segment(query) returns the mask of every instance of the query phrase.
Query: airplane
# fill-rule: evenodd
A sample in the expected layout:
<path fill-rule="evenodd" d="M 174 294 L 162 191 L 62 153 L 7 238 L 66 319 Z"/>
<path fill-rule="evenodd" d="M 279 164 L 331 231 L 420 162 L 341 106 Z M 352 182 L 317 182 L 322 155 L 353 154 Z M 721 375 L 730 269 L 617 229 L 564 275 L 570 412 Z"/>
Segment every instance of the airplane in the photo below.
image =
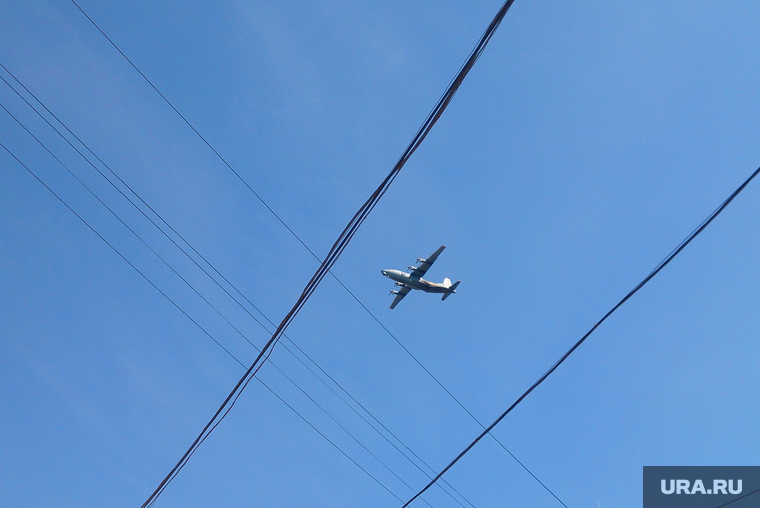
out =
<path fill-rule="evenodd" d="M 445 248 L 445 245 L 439 248 L 429 257 L 425 259 L 421 258 L 417 258 L 417 263 L 422 263 L 418 266 L 408 266 L 409 272 L 404 272 L 400 270 L 390 269 L 381 270 L 381 274 L 395 281 L 394 287 L 401 288 L 397 290 L 391 290 L 389 294 L 396 295 L 389 309 L 394 309 L 399 302 L 413 289 L 417 289 L 429 293 L 443 293 L 442 301 L 455 292 L 461 281 L 458 281 L 452 284 L 449 278 L 445 278 L 443 283 L 434 283 L 421 278 L 428 270 Z"/>

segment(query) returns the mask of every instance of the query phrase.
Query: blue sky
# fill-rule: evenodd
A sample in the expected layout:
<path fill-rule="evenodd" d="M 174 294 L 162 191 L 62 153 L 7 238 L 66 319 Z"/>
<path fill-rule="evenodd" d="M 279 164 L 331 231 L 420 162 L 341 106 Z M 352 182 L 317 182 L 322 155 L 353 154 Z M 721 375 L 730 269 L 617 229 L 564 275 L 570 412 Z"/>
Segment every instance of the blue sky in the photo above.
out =
<path fill-rule="evenodd" d="M 333 271 L 386 327 L 481 421 L 492 421 L 758 167 L 760 7 L 752 2 L 603 2 L 543 3 L 518 0 L 442 118 L 349 246 Z M 497 2 L 89 2 L 80 4 L 314 252 L 323 256 L 351 216 L 385 176 L 501 4 Z M 243 372 L 240 367 L 8 155 L 2 152 L 0 178 L 0 501 L 7 506 L 139 506 L 181 455 Z M 757 465 L 760 373 L 757 215 L 760 191 L 754 182 L 683 254 L 613 316 L 547 381 L 497 427 L 494 434 L 570 507 L 640 507 L 643 465 Z M 192 132 L 68 1 L 9 1 L 0 6 L 0 60 L 103 160 L 274 322 L 283 319 L 318 263 Z M 263 386 L 253 382 L 230 415 L 161 497 L 158 506 L 401 506 L 394 498 Z M 289 329 L 288 336 L 434 469 L 443 467 L 480 432 L 478 426 L 333 279 L 327 278 Z M 4 111 L 0 111 L 0 140 L 141 271 L 242 362 L 251 362 L 256 352 L 48 155 Z M 259 377 L 309 422 L 397 496 L 407 499 L 428 481 L 280 345 L 272 362 L 358 439 L 354 440 L 271 364 Z M 269 336 L 166 240 L 2 82 L 0 101 L 255 345 L 263 345 Z M 485 439 L 444 477 L 475 506 L 561 506 L 490 439 Z M 442 303 L 435 295 L 412 294 L 393 312 L 382 268 L 402 268 L 443 244 L 448 248 L 428 274 L 431 280 L 463 280 L 456 295 Z M 425 497 L 434 507 L 459 506 L 437 488 Z M 412 487 L 407 487 L 366 450 Z"/>

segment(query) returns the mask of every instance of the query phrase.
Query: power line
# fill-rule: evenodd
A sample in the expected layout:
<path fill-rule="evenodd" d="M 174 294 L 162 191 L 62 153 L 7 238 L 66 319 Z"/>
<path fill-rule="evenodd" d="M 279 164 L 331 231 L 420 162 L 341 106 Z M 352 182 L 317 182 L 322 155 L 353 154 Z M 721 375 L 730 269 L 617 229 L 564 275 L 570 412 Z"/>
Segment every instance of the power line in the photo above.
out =
<path fill-rule="evenodd" d="M 485 428 L 483 424 L 451 393 L 422 363 L 403 345 L 395 335 L 382 324 L 379 320 L 344 284 L 335 275 L 330 272 L 331 274 L 348 293 L 369 313 L 374 320 L 378 322 L 383 329 L 408 353 L 414 360 L 414 361 L 420 365 L 423 369 L 449 396 L 472 418 L 483 428 Z M 133 63 L 113 42 L 94 22 L 75 2 L 73 2 L 83 13 L 96 27 L 106 38 L 127 60 L 137 71 L 156 91 L 171 107 L 191 128 L 214 152 L 236 175 L 242 182 L 242 178 L 227 162 L 208 142 L 189 122 L 157 88 Z M 117 175 L 96 155 L 72 132 L 46 107 L 33 95 L 23 84 L 19 82 L 20 85 L 26 89 L 26 91 L 32 95 L 42 106 L 62 124 L 79 142 L 83 144 L 87 150 L 95 156 L 110 172 L 116 176 L 119 181 L 123 184 L 134 194 L 155 214 L 176 234 L 197 254 L 210 266 L 229 284 L 239 293 L 241 293 L 220 273 L 199 253 L 178 233 L 154 210 L 138 195 Z M 512 452 L 507 449 L 505 445 L 494 436 L 492 436 L 501 447 L 524 469 L 544 488 L 564 506 L 566 506 L 555 494 L 528 469 Z M 292 229 L 285 224 L 282 220 L 263 200 L 244 180 L 243 182 L 256 196 L 275 216 L 293 235 L 318 261 L 319 259 L 298 236 L 294 233 Z M 469 60 L 461 70 L 460 68 L 460 76 L 463 71 L 468 71 L 467 67 L 467 63 L 471 63 Z M 474 52 L 476 55 L 476 60 L 480 55 L 480 53 L 484 47 L 481 43 L 480 48 L 480 52 Z M 3 66 L 4 69 L 15 78 L 18 83 L 18 79 Z M 490 34 L 487 38 L 484 34 L 484 39 L 482 39 L 486 41 L 490 39 Z M 261 313 L 259 309 L 249 301 L 254 308 Z M 105 178 L 113 185 L 112 181 L 100 173 Z M 263 326 L 255 317 L 250 316 L 255 320 L 261 325 Z M 206 274 L 210 276 L 203 268 L 199 266 Z M 456 84 L 456 78 L 451 84 Z M 176 244 L 171 238 L 169 238 L 172 242 Z M 367 408 L 361 407 L 366 411 Z M 222 288 L 226 293 L 226 289 Z M 489 33 L 492 34 L 493 30 Z M 149 217 L 148 219 L 153 222 Z M 488 28 L 496 29 L 492 27 Z M 271 322 L 267 317 L 267 320 Z M 158 227 L 155 223 L 153 224 Z M 240 294 L 244 297 L 245 299 L 244 295 Z M 453 97 L 453 94 L 450 96 Z M 374 416 L 370 415 L 371 416 L 374 418 Z M 178 246 L 180 249 L 182 248 Z M 118 191 L 121 192 L 121 190 Z M 192 261 L 195 262 L 195 260 Z"/>
<path fill-rule="evenodd" d="M 321 263 L 319 258 L 284 221 L 266 202 L 206 139 L 173 104 L 132 61 L 80 6 L 75 0 L 70 0 L 77 8 L 90 22 L 138 73 L 184 122 L 222 162 L 248 189 L 269 211 L 301 244 L 305 248 L 310 252 L 315 259 Z"/>
<path fill-rule="evenodd" d="M 7 113 L 60 164 L 92 195 L 173 272 L 247 342 L 258 351 L 260 350 L 232 323 L 212 304 L 202 295 L 160 255 L 148 244 L 91 190 L 9 111 L 0 104 Z M 266 331 L 271 333 L 266 326 L 262 323 L 238 300 L 210 274 L 188 253 L 169 236 L 110 180 L 91 163 L 87 157 L 78 150 L 32 105 L 1 76 L 3 81 L 9 86 L 53 129 L 112 185 L 162 233 L 231 298 L 257 323 Z M 299 351 L 371 417 L 396 439 L 431 471 L 436 472 L 394 434 L 340 384 L 310 357 L 303 350 L 300 346 L 287 336 L 282 335 Z M 433 477 L 423 469 L 401 450 L 352 406 L 338 395 L 334 390 L 311 369 L 288 347 L 284 346 L 287 351 L 326 386 L 385 440 L 428 478 Z M 151 208 L 154 214 L 165 224 L 189 247 L 270 323 L 275 324 L 204 257 L 175 230 L 156 212 Z M 16 78 L 11 74 L 18 83 L 23 87 L 96 158 L 117 177 L 121 180 L 107 165 L 42 103 Z M 470 506 L 474 506 L 468 499 L 446 481 L 445 484 L 466 501 Z M 295 382 L 275 365 L 275 367 L 299 389 L 304 392 Z M 445 489 L 441 489 L 456 502 L 461 505 L 461 502 Z M 130 191 L 143 201 L 132 189 L 128 187 Z M 325 410 L 317 404 L 320 409 Z"/>
<path fill-rule="evenodd" d="M 303 416 L 296 412 L 296 414 L 300 417 L 311 427 L 337 449 L 352 462 L 380 485 L 394 497 L 400 500 L 396 494 L 394 493 L 378 480 L 370 473 L 349 456 L 328 438 L 312 424 L 307 420 Z M 272 390 L 267 385 L 267 387 L 275 396 L 286 404 L 290 407 L 283 399 Z M 147 506 L 152 506 L 156 499 Z"/>
<path fill-rule="evenodd" d="M 271 325 L 275 324 L 211 263 L 128 185 L 64 123 L 0 62 L 0 66 L 88 151 L 134 195 L 218 275 L 267 320 Z M 272 332 L 260 321 L 233 295 L 222 285 L 152 219 L 80 151 L 6 80 L 0 75 L 0 79 L 4 82 L 93 168 L 168 239 L 257 323 L 267 332 Z M 0 104 L 3 109 L 92 195 L 194 292 L 247 342 L 258 351 L 255 345 L 211 303 L 202 295 L 160 255 L 150 246 L 91 190 L 9 111 Z M 310 357 L 291 339 L 282 335 L 335 384 L 428 468 L 432 473 L 436 472 L 374 416 L 341 385 Z M 418 469 L 429 478 L 433 477 L 424 470 L 340 396 L 312 370 L 286 345 L 285 349 L 358 415 L 384 439 Z M 472 506 L 475 506 L 446 481 L 445 484 Z M 275 366 L 286 377 L 300 390 L 303 391 L 291 378 Z M 459 501 L 447 490 L 442 488 L 445 493 L 461 505 Z"/>
<path fill-rule="evenodd" d="M 249 338 L 226 317 L 191 284 L 180 274 L 140 236 L 128 225 L 80 179 L 43 143 L 4 106 L 0 102 L 0 107 L 7 113 L 74 178 L 104 207 L 145 246 L 155 255 L 200 298 L 213 310 L 251 346 L 258 352 L 258 348 L 251 342 Z M 304 390 L 276 364 L 272 362 L 273 366 L 305 396 L 360 446 L 408 488 L 413 491 L 412 487 L 362 443 L 347 429 L 334 418 L 329 412 Z M 310 426 L 314 427 L 309 421 L 299 414 Z M 245 368 L 243 364 L 233 355 L 232 357 Z M 279 399 L 284 401 L 280 396 L 273 392 Z M 228 350 L 224 350 L 230 354 Z M 432 477 L 425 473 L 430 478 Z"/>
<path fill-rule="evenodd" d="M 405 164 L 425 139 L 452 99 L 466 76 L 480 56 L 514 0 L 507 0 L 492 21 L 476 47 L 422 125 L 391 171 L 350 220 L 335 242 L 322 263 L 305 287 L 301 295 L 244 375 L 238 382 L 185 453 L 144 503 L 143 508 L 153 503 L 184 466 L 197 448 L 215 429 L 231 410 L 251 380 L 267 359 L 284 331 L 295 318 L 329 271 L 337 261 L 363 223 L 389 188 Z"/>
<path fill-rule="evenodd" d="M 231 165 L 197 129 L 137 66 L 82 8 L 75 0 L 71 0 L 76 7 L 130 65 L 148 84 L 219 159 L 253 194 L 291 234 L 319 263 L 323 262 L 294 231 Z M 402 348 L 461 408 L 483 428 L 483 424 L 464 406 L 454 394 L 445 387 L 431 371 L 424 366 L 421 362 L 376 316 L 333 272 L 329 273 L 349 294 Z M 512 454 L 500 442 L 499 443 L 511 456 Z M 226 278 L 224 279 L 228 284 L 232 285 Z M 270 323 L 275 326 L 273 322 L 267 318 Z M 11 73 L 3 66 L 7 73 Z M 11 74 L 17 82 L 19 80 Z"/>
<path fill-rule="evenodd" d="M 717 507 L 715 508 L 723 508 L 740 500 L 760 492 L 760 488 L 756 490 L 748 493 L 742 496 L 732 500 L 728 502 Z"/>
<path fill-rule="evenodd" d="M 251 346 L 258 352 L 258 348 L 254 345 L 248 337 L 225 316 L 179 273 L 138 234 L 127 224 L 79 178 L 43 143 L 0 102 L 0 107 L 7 113 L 81 185 L 127 229 L 144 245 L 155 255 L 183 282 Z M 372 452 L 338 421 L 276 364 L 271 364 L 320 410 L 387 470 L 412 491 L 412 487 L 385 463 Z M 286 346 L 286 350 L 336 395 L 394 448 L 398 451 L 409 461 L 429 478 L 433 477 L 422 469 L 391 441 L 383 434 L 378 431 L 371 423 L 342 398 L 295 354 Z M 446 490 L 442 490 L 463 507 L 462 503 Z M 474 505 L 447 483 L 453 490 L 472 506 Z M 224 347 L 223 349 L 244 367 L 242 363 Z M 299 414 L 310 426 L 314 427 L 309 421 Z M 324 370 L 315 363 L 318 368 L 324 372 Z M 353 396 L 346 392 L 354 401 Z M 276 396 L 282 400 L 280 396 L 275 393 Z"/>
<path fill-rule="evenodd" d="M 596 329 L 596 327 L 600 325 L 608 316 L 610 314 L 615 311 L 617 307 L 615 308 L 613 308 L 612 311 L 609 312 L 608 315 L 605 315 L 604 318 L 595 325 L 594 326 L 588 333 L 587 336 L 583 336 L 585 337 L 581 339 L 581 342 Z M 692 238 L 690 238 L 690 239 L 682 245 L 684 246 L 676 249 L 679 252 L 677 252 L 672 256 L 674 257 L 678 254 L 683 247 L 690 242 Z M 703 225 L 705 226 L 701 228 L 694 236 L 695 237 L 700 233 L 714 217 L 713 217 Z M 657 268 L 655 272 L 653 272 L 652 278 L 661 268 L 665 268 L 664 267 L 670 260 L 667 261 L 667 262 L 662 265 L 662 266 Z M 486 428 L 486 433 L 487 433 L 499 422 L 497 421 L 487 429 Z M 551 369 L 550 370 L 556 369 L 557 366 L 558 368 L 559 363 L 563 362 L 565 358 L 563 357 L 559 362 L 558 364 L 557 364 Z M 633 292 L 634 293 L 640 289 L 640 287 L 638 287 L 628 296 L 632 296 Z M 649 282 L 645 280 L 641 285 L 642 287 L 647 282 Z M 750 181 L 754 177 L 757 172 L 754 173 L 750 179 Z M 619 303 L 618 306 L 622 304 L 625 300 L 625 299 Z M 568 356 L 571 352 L 572 354 L 572 350 L 567 353 Z M 548 372 L 550 373 L 545 374 L 545 376 L 547 376 L 552 372 Z M 573 349 L 579 345 L 579 344 L 575 346 L 574 347 Z M 544 380 L 540 380 L 541 383 Z M 503 415 L 501 418 L 502 418 L 505 416 Z M 532 386 L 531 391 L 533 388 Z M 734 197 L 730 198 L 733 199 L 733 198 Z M 720 212 L 720 211 L 718 212 L 719 214 Z M 528 393 L 524 394 L 527 395 L 527 394 Z M 716 214 L 717 217 L 717 212 Z M 628 298 L 627 296 L 626 299 Z"/>
<path fill-rule="evenodd" d="M 410 351 L 397 339 L 393 333 L 389 330 L 370 312 L 372 316 L 387 332 L 408 354 L 453 400 L 483 429 L 486 429 L 485 425 L 456 398 L 418 359 L 414 354 Z M 566 504 L 545 484 L 521 461 L 494 435 L 489 433 L 490 437 L 508 454 L 538 483 L 553 497 L 566 508 L 568 508 Z M 364 305 L 357 300 L 363 308 Z"/>
<path fill-rule="evenodd" d="M 319 263 L 323 262 L 295 232 L 264 200 L 196 128 L 118 46 L 83 9 L 76 1 L 72 0 L 73 4 L 149 85 L 220 160 L 233 173 L 292 235 Z M 371 317 L 396 341 L 414 361 L 420 365 L 425 371 L 481 428 L 485 428 L 484 424 L 478 419 L 436 378 L 362 302 L 356 296 L 334 273 L 328 272 Z M 539 479 L 496 437 L 491 436 L 499 445 L 548 492 L 559 502 L 567 508 L 564 502 Z M 501 22 L 500 19 L 488 27 L 474 53 L 477 60 L 496 29 Z M 514 0 L 504 3 L 502 18 Z M 460 70 L 460 74 L 470 61 L 469 59 Z M 450 85 L 454 84 L 457 78 Z"/>
<path fill-rule="evenodd" d="M 104 237 L 54 191 L 35 173 L 0 141 L 0 146 L 71 212 L 135 271 L 186 317 L 199 329 L 210 338 L 244 369 L 245 365 L 235 355 L 228 350 L 215 338 L 172 299 L 154 283 L 139 269 L 131 262 L 112 244 Z M 399 497 L 384 484 L 352 458 L 333 441 L 317 428 L 291 405 L 287 402 L 262 380 L 255 378 L 260 383 L 300 418 L 319 434 L 348 459 L 379 485 L 401 502 L 403 500 Z M 286 374 L 276 367 L 286 378 L 290 379 Z M 346 429 L 341 426 L 351 437 L 355 439 Z M 322 409 L 313 399 L 311 400 Z M 383 462 L 375 457 L 378 461 Z"/>
<path fill-rule="evenodd" d="M 666 266 L 695 238 L 723 211 L 744 188 L 760 173 L 760 166 L 714 211 L 696 228 L 637 285 L 611 309 L 557 361 L 527 390 L 505 411 L 474 440 L 453 460 L 443 469 L 421 490 L 417 494 L 404 504 L 402 508 L 405 508 L 439 479 L 503 419 L 523 400 L 536 388 L 546 380 L 608 317 L 609 317 L 662 270 Z"/>

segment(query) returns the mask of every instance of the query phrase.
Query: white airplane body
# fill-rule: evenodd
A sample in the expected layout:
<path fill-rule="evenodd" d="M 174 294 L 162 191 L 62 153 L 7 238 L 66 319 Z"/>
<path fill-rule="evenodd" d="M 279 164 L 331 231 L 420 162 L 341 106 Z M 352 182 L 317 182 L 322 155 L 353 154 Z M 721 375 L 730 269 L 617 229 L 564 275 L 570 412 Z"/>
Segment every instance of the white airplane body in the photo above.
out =
<path fill-rule="evenodd" d="M 395 286 L 401 289 L 390 291 L 395 297 L 390 307 L 392 309 L 413 289 L 419 290 L 429 293 L 436 293 L 443 294 L 442 301 L 455 292 L 457 287 L 461 281 L 458 281 L 452 284 L 449 278 L 445 278 L 443 283 L 436 283 L 422 279 L 422 277 L 445 248 L 445 246 L 442 246 L 429 257 L 425 259 L 417 258 L 417 262 L 421 263 L 420 266 L 409 266 L 409 272 L 404 272 L 400 270 L 390 269 L 381 270 L 381 274 L 395 281 Z"/>

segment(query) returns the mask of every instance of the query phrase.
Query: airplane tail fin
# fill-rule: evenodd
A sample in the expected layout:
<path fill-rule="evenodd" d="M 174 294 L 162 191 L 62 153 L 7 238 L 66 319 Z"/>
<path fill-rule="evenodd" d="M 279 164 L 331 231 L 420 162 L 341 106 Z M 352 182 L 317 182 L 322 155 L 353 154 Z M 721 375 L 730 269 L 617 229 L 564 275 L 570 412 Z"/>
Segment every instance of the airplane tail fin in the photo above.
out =
<path fill-rule="evenodd" d="M 449 278 L 444 278 L 443 285 L 448 288 L 448 286 L 449 288 L 452 284 Z"/>
<path fill-rule="evenodd" d="M 449 288 L 449 292 L 445 293 L 443 297 L 442 296 L 442 301 L 446 300 L 450 295 L 456 292 L 456 289 L 458 285 L 459 285 L 461 281 L 458 281 L 453 284 L 451 284 Z M 448 281 L 450 285 L 450 283 L 449 279 L 445 279 L 444 283 L 445 282 Z"/>

